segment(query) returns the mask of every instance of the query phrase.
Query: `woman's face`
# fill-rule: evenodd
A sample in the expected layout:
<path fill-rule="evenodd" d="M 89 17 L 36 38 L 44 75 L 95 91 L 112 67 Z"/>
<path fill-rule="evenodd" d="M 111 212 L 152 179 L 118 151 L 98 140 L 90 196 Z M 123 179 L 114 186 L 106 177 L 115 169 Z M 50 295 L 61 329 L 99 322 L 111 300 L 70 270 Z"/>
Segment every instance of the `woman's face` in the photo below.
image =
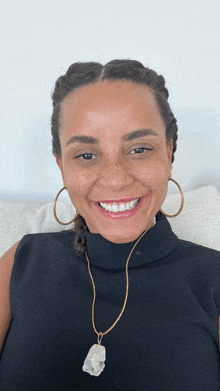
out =
<path fill-rule="evenodd" d="M 104 81 L 78 88 L 67 96 L 61 104 L 60 119 L 60 139 L 62 155 L 62 159 L 55 157 L 61 172 L 64 184 L 67 188 L 71 200 L 76 209 L 85 220 L 90 232 L 100 234 L 109 241 L 117 243 L 123 243 L 130 242 L 138 238 L 143 231 L 150 229 L 154 217 L 161 207 L 165 199 L 167 192 L 168 181 L 171 176 L 172 141 L 166 146 L 165 126 L 152 92 L 148 87 L 128 81 Z M 129 202 L 140 199 L 138 205 Z"/>

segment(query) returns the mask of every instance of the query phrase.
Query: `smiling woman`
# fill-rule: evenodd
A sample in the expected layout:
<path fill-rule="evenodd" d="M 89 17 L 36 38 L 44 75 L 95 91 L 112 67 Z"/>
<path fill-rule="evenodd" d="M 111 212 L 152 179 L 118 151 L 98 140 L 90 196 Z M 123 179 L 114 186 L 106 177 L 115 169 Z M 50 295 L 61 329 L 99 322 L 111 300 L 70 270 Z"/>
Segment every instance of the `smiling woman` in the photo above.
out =
<path fill-rule="evenodd" d="M 54 112 L 52 118 L 53 151 L 62 174 L 64 184 L 74 205 L 79 213 L 75 220 L 76 230 L 80 233 L 82 227 L 86 224 L 91 232 L 100 234 L 107 239 L 116 243 L 125 243 L 136 239 L 144 229 L 148 230 L 152 225 L 153 219 L 163 203 L 167 192 L 168 181 L 171 176 L 171 165 L 174 160 L 174 153 L 176 149 L 177 131 L 176 121 L 167 102 L 168 92 L 165 86 L 164 78 L 136 61 L 123 61 L 114 60 L 103 67 L 96 63 L 80 64 L 73 64 L 68 70 L 66 75 L 59 78 L 53 95 L 54 105 Z M 120 206 L 124 200 L 135 200 L 140 198 L 140 203 L 131 211 L 121 211 L 127 204 Z M 76 238 L 76 248 L 80 249 L 79 245 L 80 237 Z M 107 204 L 107 212 L 103 210 L 103 204 Z"/>
<path fill-rule="evenodd" d="M 57 163 L 61 171 L 64 185 L 67 189 L 72 202 L 80 215 L 85 220 L 90 232 L 100 234 L 108 240 L 115 243 L 126 243 L 137 239 L 144 230 L 148 230 L 152 225 L 153 219 L 163 203 L 166 196 L 168 181 L 171 175 L 172 139 L 167 145 L 164 122 L 160 115 L 154 96 L 148 87 L 141 85 L 137 85 L 130 81 L 109 81 L 105 80 L 79 88 L 68 95 L 62 102 L 60 114 L 60 139 L 62 158 L 56 156 Z M 121 211 L 120 205 L 127 201 L 138 200 L 142 200 L 130 210 Z M 104 210 L 100 203 L 109 205 L 114 211 Z"/>
<path fill-rule="evenodd" d="M 168 102 L 168 94 L 164 78 L 135 60 L 115 60 L 103 66 L 97 63 L 77 63 L 70 66 L 66 74 L 57 80 L 53 94 L 52 134 L 53 138 L 53 153 L 61 173 L 64 187 L 58 192 L 54 204 L 54 217 L 60 222 L 56 214 L 56 202 L 62 190 L 66 189 L 77 212 L 74 229 L 59 232 L 24 235 L 20 243 L 3 256 L 0 266 L 1 286 L 8 286 L 9 269 L 14 261 L 10 282 L 11 313 L 9 307 L 9 291 L 0 302 L 0 342 L 3 346 L 0 364 L 0 387 L 2 391 L 28 390 L 54 391 L 81 390 L 216 391 L 220 388 L 219 369 L 219 347 L 218 330 L 220 310 L 220 252 L 180 239 L 174 234 L 161 207 L 166 197 L 169 179 L 177 184 L 182 198 L 181 207 L 174 216 L 182 212 L 183 196 L 180 185 L 171 177 L 177 138 L 177 124 Z"/>

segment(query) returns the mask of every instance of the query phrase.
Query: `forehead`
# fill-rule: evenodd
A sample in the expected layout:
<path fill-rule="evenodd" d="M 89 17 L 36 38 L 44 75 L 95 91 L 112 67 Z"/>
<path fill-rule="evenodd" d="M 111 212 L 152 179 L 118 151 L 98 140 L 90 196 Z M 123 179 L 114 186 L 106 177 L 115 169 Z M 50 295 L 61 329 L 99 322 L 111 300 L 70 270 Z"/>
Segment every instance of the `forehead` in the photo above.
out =
<path fill-rule="evenodd" d="M 164 123 L 159 111 L 154 94 L 151 89 L 147 86 L 129 81 L 118 80 L 108 81 L 106 80 L 80 87 L 68 94 L 61 103 L 60 120 L 60 132 L 70 129 L 83 127 L 92 128 L 92 125 L 97 128 L 97 125 L 101 127 L 106 125 L 107 122 L 110 127 L 110 123 L 114 126 L 125 124 L 126 127 L 129 122 L 131 127 L 137 122 L 148 122 L 157 127 L 164 127 Z"/>

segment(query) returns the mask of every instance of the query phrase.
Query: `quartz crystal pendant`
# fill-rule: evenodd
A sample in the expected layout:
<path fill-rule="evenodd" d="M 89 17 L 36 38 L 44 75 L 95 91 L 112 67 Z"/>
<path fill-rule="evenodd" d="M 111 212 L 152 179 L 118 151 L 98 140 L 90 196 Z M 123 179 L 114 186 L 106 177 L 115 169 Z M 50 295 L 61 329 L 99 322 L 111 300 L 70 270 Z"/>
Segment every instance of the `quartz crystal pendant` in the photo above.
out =
<path fill-rule="evenodd" d="M 99 376 L 103 370 L 105 366 L 104 362 L 106 358 L 106 350 L 104 346 L 96 344 L 94 344 L 90 349 L 86 358 L 82 369 L 86 372 L 93 376 Z"/>

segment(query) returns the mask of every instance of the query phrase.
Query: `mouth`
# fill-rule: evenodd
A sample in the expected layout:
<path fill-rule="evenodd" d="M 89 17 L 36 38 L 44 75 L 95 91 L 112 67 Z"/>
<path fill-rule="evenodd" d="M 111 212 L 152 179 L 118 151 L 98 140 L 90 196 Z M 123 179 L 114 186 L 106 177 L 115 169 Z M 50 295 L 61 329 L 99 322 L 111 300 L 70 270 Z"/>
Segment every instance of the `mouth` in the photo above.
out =
<path fill-rule="evenodd" d="M 142 198 L 137 198 L 129 202 L 106 202 L 108 201 L 102 202 L 98 202 L 98 205 L 103 209 L 107 211 L 115 213 L 120 212 L 128 211 L 134 209 L 139 203 L 141 199 Z"/>
<path fill-rule="evenodd" d="M 120 219 L 127 218 L 131 217 L 138 212 L 146 198 L 147 198 L 147 194 L 145 196 L 138 198 L 118 200 L 113 200 L 94 202 L 95 207 L 96 207 L 101 214 L 106 217 L 112 219 Z"/>
<path fill-rule="evenodd" d="M 114 200 L 95 202 L 94 203 L 95 206 L 98 210 L 104 217 L 108 217 L 110 219 L 123 219 L 134 216 L 139 210 L 144 202 L 148 195 L 146 194 L 145 196 L 138 198 L 129 198 L 125 199 L 118 201 L 120 200 Z"/>

